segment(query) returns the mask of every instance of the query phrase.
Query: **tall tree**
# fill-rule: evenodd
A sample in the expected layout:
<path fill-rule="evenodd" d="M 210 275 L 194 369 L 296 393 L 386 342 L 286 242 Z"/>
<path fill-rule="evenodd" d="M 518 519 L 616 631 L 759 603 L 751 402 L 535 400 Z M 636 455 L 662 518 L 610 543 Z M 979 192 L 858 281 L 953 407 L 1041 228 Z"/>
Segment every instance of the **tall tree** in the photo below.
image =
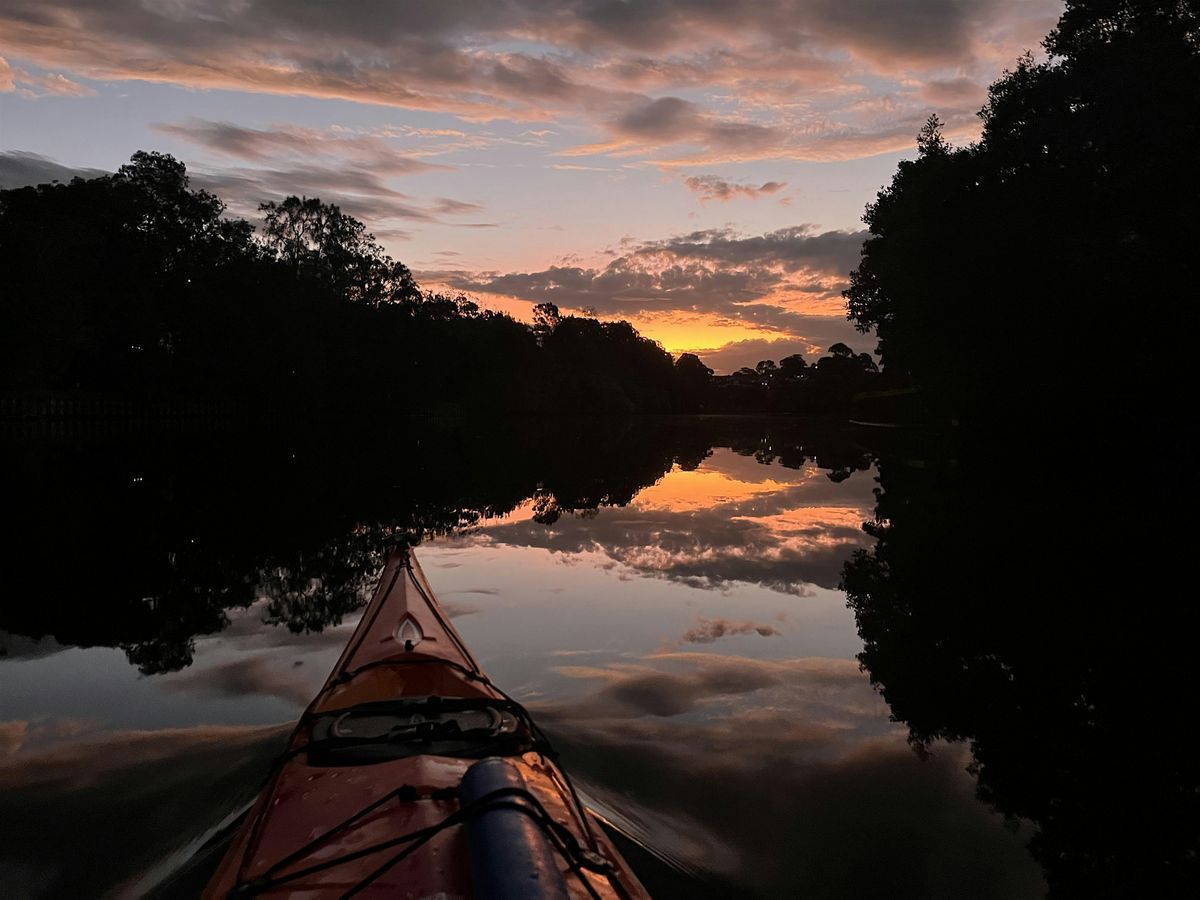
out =
<path fill-rule="evenodd" d="M 1179 251 L 1200 238 L 1195 213 L 1200 197 L 1196 180 L 1185 176 L 1200 145 L 1200 57 L 1196 2 L 1144 0 L 1071 1 L 1044 45 L 1049 58 L 1039 62 L 1027 54 L 991 88 L 980 142 L 957 149 L 947 146 L 932 118 L 919 139 L 919 158 L 904 163 L 864 216 L 872 234 L 846 294 L 851 318 L 863 329 L 875 329 L 883 365 L 911 376 L 948 415 L 1055 415 L 1072 410 L 1094 415 L 1118 398 L 1124 411 L 1134 414 L 1138 401 L 1191 378 L 1187 338 L 1195 328 L 1195 305 L 1188 301 L 1198 274 L 1195 255 Z M 1078 359 L 1116 348 L 1129 362 L 1119 367 L 1087 367 Z"/>

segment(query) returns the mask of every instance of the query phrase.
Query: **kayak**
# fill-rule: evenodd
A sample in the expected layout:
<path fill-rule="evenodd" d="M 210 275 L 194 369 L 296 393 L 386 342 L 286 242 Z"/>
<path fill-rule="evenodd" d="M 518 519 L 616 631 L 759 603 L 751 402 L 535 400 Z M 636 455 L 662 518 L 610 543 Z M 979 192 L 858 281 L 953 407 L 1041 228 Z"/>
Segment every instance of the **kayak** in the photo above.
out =
<path fill-rule="evenodd" d="M 205 898 L 326 897 L 529 900 L 556 898 L 645 898 L 649 896 L 582 802 L 529 713 L 487 678 L 440 607 L 410 550 L 398 547 L 390 557 L 374 595 L 334 669 L 306 710 L 204 893 Z"/>

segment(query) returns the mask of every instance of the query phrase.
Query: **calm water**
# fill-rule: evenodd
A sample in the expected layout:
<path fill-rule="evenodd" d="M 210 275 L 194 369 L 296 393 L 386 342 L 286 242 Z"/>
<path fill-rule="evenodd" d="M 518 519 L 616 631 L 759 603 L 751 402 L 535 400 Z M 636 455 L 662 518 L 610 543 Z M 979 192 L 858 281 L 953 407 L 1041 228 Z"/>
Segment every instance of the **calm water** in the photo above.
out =
<path fill-rule="evenodd" d="M 8 897 L 187 895 L 176 871 L 254 795 L 272 754 L 345 645 L 392 540 L 420 540 L 416 555 L 459 630 L 493 679 L 529 707 L 552 737 L 592 806 L 627 837 L 634 868 L 663 896 L 1036 897 L 1045 891 L 1041 870 L 1025 847 L 1032 827 L 1009 822 L 976 797 L 966 747 L 937 741 L 922 760 L 855 659 L 864 644 L 839 583 L 851 554 L 874 543 L 860 526 L 874 516 L 877 458 L 848 433 L 750 421 L 531 424 L 482 431 L 415 423 L 325 428 L 294 436 L 285 428 L 9 428 L 3 443 L 7 506 L 0 628 L 0 878 Z M 212 864 L 211 853 L 191 863 L 192 879 Z"/>

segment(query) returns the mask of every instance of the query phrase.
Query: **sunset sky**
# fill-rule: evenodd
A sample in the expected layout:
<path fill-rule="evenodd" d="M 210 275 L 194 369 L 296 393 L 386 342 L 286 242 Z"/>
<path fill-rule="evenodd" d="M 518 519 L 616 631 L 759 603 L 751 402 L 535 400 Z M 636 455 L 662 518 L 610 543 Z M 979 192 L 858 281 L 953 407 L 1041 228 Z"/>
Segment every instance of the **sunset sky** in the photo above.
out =
<path fill-rule="evenodd" d="M 532 303 L 552 301 L 568 312 L 591 307 L 602 318 L 625 318 L 673 352 L 696 351 L 719 372 L 800 351 L 811 355 L 840 339 L 863 351 L 874 344 L 846 323 L 840 293 L 862 241 L 861 211 L 913 147 L 915 134 L 931 111 L 943 118 L 951 141 L 974 138 L 987 85 L 1026 48 L 1036 49 L 1061 12 L 1061 0 L 455 0 L 420 2 L 301 0 L 3 0 L 0 4 L 0 187 L 116 169 L 138 149 L 166 151 L 186 162 L 195 184 L 218 193 L 233 213 L 253 218 L 257 203 L 295 193 L 333 201 L 366 222 L 393 256 L 409 265 L 425 287 L 461 290 L 526 320 Z"/>

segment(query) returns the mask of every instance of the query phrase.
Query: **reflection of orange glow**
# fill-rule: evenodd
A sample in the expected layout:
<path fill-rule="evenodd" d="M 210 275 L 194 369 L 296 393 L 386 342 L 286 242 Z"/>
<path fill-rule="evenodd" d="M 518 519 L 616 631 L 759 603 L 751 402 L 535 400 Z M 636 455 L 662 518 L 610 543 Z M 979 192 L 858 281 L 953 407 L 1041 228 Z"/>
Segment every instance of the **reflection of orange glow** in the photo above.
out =
<path fill-rule="evenodd" d="M 674 470 L 657 483 L 641 490 L 634 499 L 634 506 L 641 509 L 654 509 L 680 512 L 704 509 L 720 504 L 749 499 L 757 495 L 774 493 L 786 489 L 792 485 L 768 479 L 753 483 L 739 480 L 712 469 L 701 468 L 693 471 Z"/>

